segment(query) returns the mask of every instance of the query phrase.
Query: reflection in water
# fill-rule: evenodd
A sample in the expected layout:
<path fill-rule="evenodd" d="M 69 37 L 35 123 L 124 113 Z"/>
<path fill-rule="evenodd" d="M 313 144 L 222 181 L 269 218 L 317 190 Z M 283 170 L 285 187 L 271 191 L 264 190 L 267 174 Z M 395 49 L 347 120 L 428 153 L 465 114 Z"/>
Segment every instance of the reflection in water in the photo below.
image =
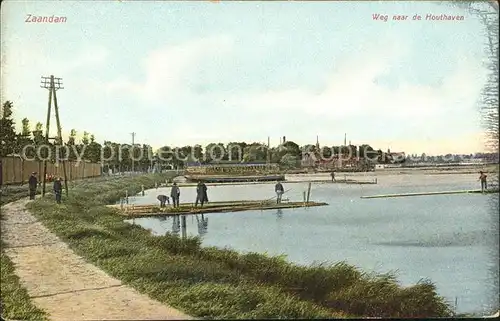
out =
<path fill-rule="evenodd" d="M 179 215 L 174 215 L 176 216 L 173 216 L 172 228 L 172 232 L 176 234 L 179 233 L 180 229 L 180 219 Z"/>
<path fill-rule="evenodd" d="M 277 218 L 280 219 L 283 217 L 283 213 L 282 209 L 278 209 L 276 213 Z"/>
<path fill-rule="evenodd" d="M 176 215 L 174 216 L 158 216 L 154 219 L 157 219 L 159 224 L 163 228 L 164 233 L 168 233 L 179 234 L 181 231 L 183 236 L 187 235 L 187 226 L 182 226 L 182 215 Z M 199 215 L 193 215 L 191 221 L 194 225 L 194 216 L 196 216 L 197 226 L 199 235 L 202 236 L 206 234 L 208 229 L 208 218 L 205 217 L 204 214 L 201 214 L 201 218 Z M 168 227 L 162 223 L 165 223 L 172 218 L 172 223 L 171 227 Z"/>
<path fill-rule="evenodd" d="M 203 213 L 202 215 L 201 213 L 201 221 L 197 214 L 196 217 L 198 228 L 198 232 L 200 236 L 202 236 L 206 234 L 208 229 L 208 218 L 205 218 Z"/>

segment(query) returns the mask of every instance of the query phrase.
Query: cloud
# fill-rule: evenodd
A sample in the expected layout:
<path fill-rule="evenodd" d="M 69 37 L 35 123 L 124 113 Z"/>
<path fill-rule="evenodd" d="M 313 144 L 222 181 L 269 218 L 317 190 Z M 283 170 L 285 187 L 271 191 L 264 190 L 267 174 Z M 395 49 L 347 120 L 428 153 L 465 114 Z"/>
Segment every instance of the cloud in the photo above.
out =
<path fill-rule="evenodd" d="M 72 53 L 71 57 L 65 56 L 61 58 L 57 48 L 43 47 L 41 44 L 31 43 L 17 52 L 7 52 L 7 61 L 5 65 L 8 71 L 20 68 L 32 71 L 33 73 L 61 75 L 66 75 L 78 71 L 85 70 L 89 67 L 95 66 L 105 62 L 108 57 L 108 50 L 103 47 L 94 46 L 85 48 L 77 53 Z"/>
<path fill-rule="evenodd" d="M 105 62 L 109 56 L 109 52 L 107 48 L 101 47 L 89 47 L 76 56 L 71 59 L 63 60 L 60 64 L 61 69 L 60 74 L 68 74 L 88 67 L 92 67 L 101 64 Z"/>
<path fill-rule="evenodd" d="M 232 38 L 225 36 L 212 36 L 158 49 L 150 53 L 143 62 L 145 79 L 141 83 L 125 77 L 116 79 L 107 85 L 108 94 L 128 93 L 136 96 L 142 106 L 150 106 L 161 112 L 168 106 L 179 106 L 168 113 L 176 120 L 169 123 L 169 141 L 207 143 L 214 141 L 249 140 L 286 135 L 300 144 L 314 139 L 317 133 L 329 144 L 337 144 L 342 140 L 344 131 L 355 132 L 365 142 L 377 141 L 382 145 L 408 151 L 428 151 L 449 150 L 453 152 L 481 149 L 484 143 L 471 133 L 471 119 L 462 119 L 473 111 L 486 78 L 486 71 L 479 60 L 466 52 L 458 52 L 448 58 L 453 67 L 450 72 L 442 71 L 438 76 L 438 82 L 412 76 L 419 71 L 411 64 L 417 59 L 418 51 L 409 39 L 393 36 L 366 42 L 353 54 L 335 57 L 334 69 L 329 70 L 322 87 L 311 86 L 305 81 L 299 86 L 287 85 L 285 78 L 280 90 L 261 90 L 227 87 L 206 92 L 197 90 L 197 81 L 219 81 L 223 77 L 230 76 L 236 83 L 242 74 L 223 74 L 216 68 L 222 59 L 231 59 L 239 48 Z M 260 37 L 268 45 L 258 53 L 264 58 L 273 48 L 274 37 Z M 441 140 L 425 140 L 439 135 Z M 396 140 L 383 139 L 396 136 Z M 340 132 L 342 137 L 337 141 Z"/>
<path fill-rule="evenodd" d="M 94 76 L 90 70 L 101 65 L 108 60 L 108 49 L 100 46 L 89 46 L 82 49 L 72 48 L 70 53 L 58 51 L 56 47 L 45 46 L 42 42 L 21 43 L 23 44 L 14 43 L 6 49 L 5 55 L 6 59 L 2 64 L 2 100 L 14 100 L 15 112 L 17 118 L 27 117 L 33 120 L 44 121 L 46 117 L 46 109 L 37 107 L 43 101 L 47 99 L 47 91 L 40 88 L 41 76 L 50 76 L 63 77 L 64 92 L 58 94 L 63 96 L 85 92 L 92 83 L 88 81 Z M 59 102 L 64 105 L 64 99 Z M 71 85 L 66 86 L 67 82 Z"/>
<path fill-rule="evenodd" d="M 405 50 L 396 45 L 380 49 L 368 50 L 344 61 L 339 61 L 340 67 L 331 74 L 330 78 L 322 91 L 318 93 L 307 88 L 290 88 L 277 91 L 270 91 L 241 98 L 235 97 L 230 103 L 241 105 L 249 109 L 280 113 L 286 112 L 291 114 L 298 113 L 319 117 L 331 117 L 336 119 L 385 113 L 394 119 L 409 120 L 417 116 L 422 119 L 444 113 L 457 106 L 468 107 L 477 100 L 485 80 L 485 71 L 477 60 L 472 60 L 462 56 L 459 60 L 459 65 L 454 74 L 444 76 L 441 86 L 414 84 L 399 79 L 395 80 L 399 84 L 395 89 L 379 84 L 376 80 L 382 76 L 387 76 L 392 63 L 397 61 L 404 56 Z"/>
<path fill-rule="evenodd" d="M 145 80 L 142 82 L 133 81 L 126 77 L 119 78 L 107 84 L 107 90 L 113 93 L 120 92 L 128 92 L 139 96 L 139 98 L 151 103 L 158 102 L 173 101 L 175 97 L 186 97 L 192 89 L 193 80 L 200 65 L 204 62 L 218 59 L 231 53 L 233 46 L 233 40 L 227 36 L 213 36 L 185 42 L 176 46 L 168 46 L 152 51 L 142 63 L 145 70 Z"/>
<path fill-rule="evenodd" d="M 409 81 L 412 68 L 405 70 L 393 70 L 394 66 L 408 57 L 410 46 L 403 41 L 393 41 L 394 45 L 383 46 L 367 45 L 358 53 L 337 62 L 337 67 L 331 75 L 321 91 L 309 89 L 305 83 L 302 87 L 238 95 L 228 99 L 228 106 L 238 106 L 242 113 L 247 113 L 245 119 L 247 123 L 258 121 L 260 131 L 272 133 L 281 127 L 288 127 L 292 123 L 296 124 L 295 136 L 302 132 L 311 132 L 312 128 L 326 136 L 330 136 L 343 126 L 348 131 L 360 131 L 359 126 L 372 127 L 377 126 L 389 136 L 396 136 L 409 127 L 419 131 L 407 134 L 411 136 L 421 136 L 428 131 L 431 135 L 437 131 L 445 133 L 451 130 L 442 126 L 456 126 L 451 131 L 457 132 L 465 121 L 457 119 L 474 110 L 486 78 L 486 71 L 479 60 L 464 54 L 449 58 L 456 61 L 456 67 L 451 74 L 443 74 L 439 84 L 428 84 Z M 376 81 L 382 77 L 392 78 L 396 86 L 386 86 Z M 245 131 L 252 131 L 252 127 L 236 129 L 240 135 L 246 135 Z M 391 131 L 391 124 L 399 124 L 398 133 Z M 364 135 L 373 130 L 365 128 Z M 383 43 L 392 43 L 389 41 L 379 41 Z"/>

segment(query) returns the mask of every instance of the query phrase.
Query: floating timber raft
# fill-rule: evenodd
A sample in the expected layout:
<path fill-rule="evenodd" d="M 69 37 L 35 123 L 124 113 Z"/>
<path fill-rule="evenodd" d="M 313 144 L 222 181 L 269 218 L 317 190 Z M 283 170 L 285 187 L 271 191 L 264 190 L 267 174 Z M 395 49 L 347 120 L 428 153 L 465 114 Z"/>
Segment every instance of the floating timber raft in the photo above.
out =
<path fill-rule="evenodd" d="M 350 179 L 336 179 L 335 181 L 327 180 L 310 180 L 306 182 L 319 183 L 323 183 L 342 184 L 377 184 L 378 182 L 376 178 L 372 180 L 361 181 Z M 292 182 L 286 182 L 289 183 L 294 183 Z"/>
<path fill-rule="evenodd" d="M 334 182 L 329 179 L 325 179 L 321 180 L 315 180 L 293 181 L 282 181 L 286 184 L 308 183 L 329 184 L 356 184 L 360 185 L 367 184 L 377 184 L 377 179 L 371 180 L 361 181 L 349 179 L 338 179 Z M 217 183 L 213 182 L 212 183 L 208 182 L 205 184 L 208 186 L 242 185 L 265 184 L 275 184 L 275 181 L 248 181 L 244 182 L 221 182 Z M 196 186 L 197 183 L 190 182 L 182 183 L 178 182 L 176 186 L 183 187 L 189 187 Z M 167 184 L 164 183 L 159 186 L 162 187 L 171 187 L 172 185 L 171 183 Z"/>
<path fill-rule="evenodd" d="M 194 203 L 184 203 L 180 204 L 179 208 L 174 208 L 169 204 L 165 208 L 161 208 L 157 205 L 130 205 L 122 204 L 108 205 L 108 207 L 119 209 L 121 215 L 129 217 L 167 216 L 182 215 L 190 215 L 211 213 L 234 212 L 252 210 L 263 210 L 280 209 L 306 207 L 323 206 L 329 204 L 318 202 L 286 202 L 284 201 L 280 204 L 276 204 L 276 201 L 268 200 L 264 200 L 260 201 L 237 201 L 215 202 L 206 203 L 203 207 L 194 207 Z"/>
<path fill-rule="evenodd" d="M 381 195 L 365 196 L 361 196 L 362 199 L 385 198 L 397 197 L 418 196 L 438 195 L 455 194 L 479 194 L 498 193 L 500 189 L 496 188 L 498 189 L 492 189 L 484 191 L 484 192 L 480 190 L 465 190 L 449 191 L 427 192 L 410 193 L 394 194 Z"/>
<path fill-rule="evenodd" d="M 236 176 L 218 175 L 186 175 L 185 178 L 189 181 L 195 182 L 214 183 L 220 183 L 243 182 L 257 182 L 278 181 L 285 181 L 285 175 L 262 175 L 242 176 L 234 175 Z"/>

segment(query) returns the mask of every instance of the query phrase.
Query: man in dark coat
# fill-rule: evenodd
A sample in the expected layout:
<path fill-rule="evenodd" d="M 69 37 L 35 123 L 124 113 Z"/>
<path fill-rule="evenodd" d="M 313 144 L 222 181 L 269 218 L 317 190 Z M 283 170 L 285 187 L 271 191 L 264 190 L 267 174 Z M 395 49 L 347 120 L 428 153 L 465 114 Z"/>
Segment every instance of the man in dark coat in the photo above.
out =
<path fill-rule="evenodd" d="M 172 187 L 171 190 L 171 195 L 170 195 L 173 201 L 173 206 L 175 207 L 179 207 L 180 190 L 179 186 L 176 185 L 178 184 L 174 182 Z"/>
<path fill-rule="evenodd" d="M 37 188 L 38 184 L 38 181 L 36 176 L 36 172 L 33 172 L 29 178 L 29 190 L 30 200 L 34 200 L 35 198 Z"/>
<path fill-rule="evenodd" d="M 160 207 L 163 208 L 166 206 L 166 203 L 170 204 L 169 199 L 169 197 L 165 195 L 158 195 L 157 198 L 160 202 Z"/>
<path fill-rule="evenodd" d="M 284 188 L 282 184 L 278 181 L 275 186 L 275 190 L 277 199 L 277 204 L 280 204 L 282 199 L 282 196 L 284 192 Z"/>
<path fill-rule="evenodd" d="M 195 208 L 198 204 L 199 201 L 201 205 L 201 208 L 205 202 L 208 202 L 207 189 L 207 187 L 203 182 L 199 182 L 196 189 L 197 193 L 197 199 L 196 197 Z"/>
<path fill-rule="evenodd" d="M 54 180 L 53 188 L 55 195 L 56 201 L 59 205 L 61 203 L 62 193 L 62 184 L 61 179 L 62 178 L 58 177 Z"/>
<path fill-rule="evenodd" d="M 480 175 L 479 179 L 481 183 L 481 191 L 483 192 L 487 190 L 487 175 L 482 171 L 480 171 Z"/>

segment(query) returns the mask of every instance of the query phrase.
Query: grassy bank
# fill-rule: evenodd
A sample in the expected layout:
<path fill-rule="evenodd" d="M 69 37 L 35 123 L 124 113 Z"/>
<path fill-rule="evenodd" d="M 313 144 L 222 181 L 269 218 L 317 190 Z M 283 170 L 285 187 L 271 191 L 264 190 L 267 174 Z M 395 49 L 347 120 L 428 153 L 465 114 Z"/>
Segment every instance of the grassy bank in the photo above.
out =
<path fill-rule="evenodd" d="M 29 188 L 27 183 L 22 185 L 4 185 L 1 192 L 0 197 L 0 206 L 29 196 Z M 102 183 L 107 181 L 119 179 L 119 176 L 113 177 L 106 176 L 102 177 L 95 177 L 72 181 L 68 182 L 68 187 L 71 188 L 80 186 L 83 184 L 93 184 Z M 49 194 L 52 191 L 53 183 L 48 181 L 46 184 L 46 190 Z M 37 190 L 37 197 L 41 197 L 42 188 L 40 185 Z"/>
<path fill-rule="evenodd" d="M 46 313 L 34 305 L 27 291 L 21 284 L 19 279 L 15 273 L 15 268 L 13 263 L 5 253 L 5 244 L 1 240 L 0 247 L 0 314 L 2 318 L 16 320 L 47 320 Z M 4 186 L 0 198 L 0 206 L 29 196 L 28 185 L 24 184 L 23 186 L 15 185 Z M 70 182 L 68 186 L 76 187 L 82 184 L 96 184 L 111 180 L 107 177 L 99 177 Z M 47 183 L 47 191 L 51 191 L 52 183 Z M 40 197 L 41 187 L 38 190 L 38 197 Z M 2 214 L 0 211 L 0 219 Z"/>
<path fill-rule="evenodd" d="M 14 271 L 14 265 L 4 251 L 5 246 L 3 242 L 0 242 L 0 314 L 2 318 L 18 320 L 46 320 L 46 316 L 45 312 L 37 308 L 32 302 L 27 291 L 20 283 L 19 279 Z M 29 196 L 27 184 L 26 186 L 8 186 L 3 189 L 0 198 L 0 205 L 15 201 Z"/>
<path fill-rule="evenodd" d="M 0 206 L 29 196 L 28 185 L 23 185 L 25 186 L 10 186 L 4 187 L 1 193 L 0 198 Z"/>
<path fill-rule="evenodd" d="M 117 278 L 158 300 L 172 305 L 193 316 L 212 318 L 325 318 L 349 316 L 410 317 L 435 317 L 452 315 L 449 306 L 437 295 L 433 284 L 425 282 L 406 288 L 401 287 L 392 275 L 369 275 L 345 263 L 331 265 L 303 267 L 288 263 L 284 258 L 252 253 L 243 255 L 231 250 L 200 247 L 200 238 L 190 238 L 184 241 L 174 235 L 156 237 L 140 227 L 127 224 L 110 208 L 103 205 L 113 203 L 128 190 L 129 195 L 139 192 L 142 184 L 148 187 L 154 186 L 155 181 L 165 181 L 158 174 L 138 177 L 129 177 L 99 182 L 84 182 L 73 187 L 69 198 L 64 200 L 62 205 L 58 206 L 50 199 L 40 199 L 30 204 L 31 211 L 51 230 L 64 240 L 77 253 Z"/>
<path fill-rule="evenodd" d="M 0 314 L 2 318 L 16 320 L 47 320 L 45 312 L 37 308 L 32 302 L 26 289 L 20 284 L 20 280 L 14 272 L 14 266 L 8 257 L 4 252 L 4 246 L 2 242 L 0 253 L 0 294 L 1 298 L 0 303 Z"/>

